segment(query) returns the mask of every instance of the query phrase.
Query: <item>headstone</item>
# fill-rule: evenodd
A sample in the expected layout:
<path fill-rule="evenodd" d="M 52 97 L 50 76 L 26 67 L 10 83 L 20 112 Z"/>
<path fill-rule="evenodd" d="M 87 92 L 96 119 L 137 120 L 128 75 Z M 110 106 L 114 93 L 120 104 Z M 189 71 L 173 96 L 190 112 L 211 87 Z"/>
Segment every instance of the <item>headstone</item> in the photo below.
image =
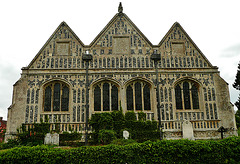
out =
<path fill-rule="evenodd" d="M 129 137 L 129 132 L 125 130 L 124 129 L 123 134 L 124 139 L 128 139 Z"/>
<path fill-rule="evenodd" d="M 52 133 L 54 134 L 48 133 L 47 133 L 44 139 L 44 144 L 49 145 L 59 145 L 59 134 L 57 133 Z"/>
<path fill-rule="evenodd" d="M 187 139 L 194 140 L 194 137 L 192 123 L 188 120 L 184 120 L 182 125 L 183 137 L 183 138 Z"/>

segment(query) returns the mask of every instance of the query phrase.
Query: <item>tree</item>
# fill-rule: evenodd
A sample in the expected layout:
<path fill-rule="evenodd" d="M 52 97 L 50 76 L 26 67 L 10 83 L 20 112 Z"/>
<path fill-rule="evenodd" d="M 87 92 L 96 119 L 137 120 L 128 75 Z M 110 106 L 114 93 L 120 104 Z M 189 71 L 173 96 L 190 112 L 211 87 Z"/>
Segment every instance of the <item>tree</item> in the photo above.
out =
<path fill-rule="evenodd" d="M 235 103 L 235 104 L 238 110 L 237 111 L 235 115 L 237 127 L 240 127 L 240 93 L 238 99 Z M 233 86 L 235 89 L 240 91 L 240 63 L 239 61 L 238 68 L 235 81 L 233 85 Z"/>

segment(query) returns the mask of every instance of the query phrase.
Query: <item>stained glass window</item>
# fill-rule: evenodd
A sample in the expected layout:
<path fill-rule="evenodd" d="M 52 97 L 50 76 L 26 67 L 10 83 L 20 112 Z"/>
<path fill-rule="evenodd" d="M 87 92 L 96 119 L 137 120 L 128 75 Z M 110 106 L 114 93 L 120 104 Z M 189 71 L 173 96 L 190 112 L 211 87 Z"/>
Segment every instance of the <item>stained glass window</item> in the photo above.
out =
<path fill-rule="evenodd" d="M 111 91 L 111 100 L 112 110 L 118 110 L 118 88 L 114 85 L 113 84 Z"/>
<path fill-rule="evenodd" d="M 175 87 L 175 93 L 176 109 L 199 109 L 199 92 L 198 85 L 196 83 L 188 81 L 184 81 L 180 83 Z"/>
<path fill-rule="evenodd" d="M 183 109 L 182 106 L 182 96 L 181 89 L 179 85 L 178 84 L 175 88 L 175 93 L 176 105 L 176 109 Z"/>
<path fill-rule="evenodd" d="M 108 83 L 104 83 L 103 86 L 103 111 L 109 111 L 110 110 L 109 101 L 109 84 Z"/>
<path fill-rule="evenodd" d="M 183 89 L 184 103 L 185 109 L 191 109 L 190 100 L 189 84 L 188 82 L 184 82 L 183 85 Z"/>
<path fill-rule="evenodd" d="M 55 83 L 54 88 L 53 103 L 53 111 L 59 111 L 60 109 L 60 84 L 59 83 Z"/>
<path fill-rule="evenodd" d="M 101 111 L 101 90 L 99 86 L 96 86 L 94 90 L 94 111 Z"/>
<path fill-rule="evenodd" d="M 138 81 L 136 84 L 135 82 L 135 105 L 136 105 L 135 109 L 138 110 L 142 110 L 142 90 L 141 85 Z"/>
<path fill-rule="evenodd" d="M 51 99 L 52 91 L 50 86 L 49 86 L 45 89 L 45 93 L 44 106 L 44 111 L 51 111 Z"/>
<path fill-rule="evenodd" d="M 64 111 L 68 111 L 69 105 L 69 90 L 67 86 L 64 86 L 62 90 L 62 95 L 61 110 Z"/>
<path fill-rule="evenodd" d="M 133 106 L 133 90 L 131 86 L 129 85 L 127 88 L 126 94 L 127 96 L 126 95 L 127 99 L 127 110 L 133 110 L 134 109 Z"/>
<path fill-rule="evenodd" d="M 198 94 L 198 90 L 196 86 L 197 85 L 193 85 L 191 89 L 192 97 L 193 110 L 194 109 L 199 109 L 199 101 Z"/>
<path fill-rule="evenodd" d="M 151 106 L 150 91 L 150 85 L 146 83 L 143 81 L 135 81 L 137 82 L 132 82 L 131 84 L 127 86 L 126 92 L 127 110 L 151 110 Z"/>
<path fill-rule="evenodd" d="M 107 81 L 106 83 L 106 81 L 102 84 L 97 84 L 93 91 L 94 93 L 94 111 L 107 111 L 118 110 L 118 90 L 117 86 L 112 83 Z"/>
<path fill-rule="evenodd" d="M 150 89 L 149 85 L 145 85 L 143 92 L 144 92 L 144 110 L 151 110 L 151 106 L 150 103 L 151 105 L 150 98 Z"/>
<path fill-rule="evenodd" d="M 60 82 L 52 82 L 51 84 L 47 85 L 44 91 L 44 111 L 68 111 L 69 109 L 69 88 L 64 84 Z"/>

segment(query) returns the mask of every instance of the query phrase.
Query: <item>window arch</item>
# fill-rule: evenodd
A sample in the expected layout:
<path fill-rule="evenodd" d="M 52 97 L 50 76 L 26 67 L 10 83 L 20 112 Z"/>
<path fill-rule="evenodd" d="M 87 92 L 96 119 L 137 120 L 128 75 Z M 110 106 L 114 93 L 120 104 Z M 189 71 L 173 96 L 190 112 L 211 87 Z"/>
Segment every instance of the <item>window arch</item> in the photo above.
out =
<path fill-rule="evenodd" d="M 69 86 L 64 83 L 59 81 L 55 81 L 48 84 L 44 87 L 44 98 L 43 105 L 44 111 L 49 112 L 54 111 L 52 112 L 63 111 L 68 111 L 69 109 Z"/>
<path fill-rule="evenodd" d="M 135 81 L 131 83 L 126 87 L 126 94 L 127 110 L 151 110 L 151 106 L 150 89 L 150 85 L 147 83 L 143 81 Z"/>
<path fill-rule="evenodd" d="M 118 104 L 119 98 L 118 93 L 118 89 L 117 85 L 109 81 L 105 81 L 97 84 L 93 87 L 94 103 L 94 111 L 109 111 L 118 110 Z"/>
<path fill-rule="evenodd" d="M 192 110 L 199 109 L 199 85 L 196 83 L 192 81 L 183 81 L 179 83 L 175 86 L 175 95 L 176 109 L 181 110 Z"/>

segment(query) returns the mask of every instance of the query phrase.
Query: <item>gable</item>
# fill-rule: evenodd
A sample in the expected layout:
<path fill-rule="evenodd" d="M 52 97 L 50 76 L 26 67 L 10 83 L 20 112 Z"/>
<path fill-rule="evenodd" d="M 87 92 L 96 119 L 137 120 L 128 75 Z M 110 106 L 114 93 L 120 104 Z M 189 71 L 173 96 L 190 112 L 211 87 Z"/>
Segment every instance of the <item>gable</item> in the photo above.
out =
<path fill-rule="evenodd" d="M 28 67 L 28 68 L 33 69 L 39 69 L 54 68 L 58 68 L 62 67 L 62 68 L 66 67 L 66 62 L 64 62 L 70 58 L 74 58 L 78 57 L 82 53 L 84 45 L 81 41 L 77 36 L 65 22 L 62 22 L 55 31 L 31 62 Z"/>
<path fill-rule="evenodd" d="M 117 55 L 122 54 L 120 55 L 132 54 L 130 55 L 139 54 L 149 54 L 151 49 L 152 49 L 152 45 L 151 43 L 136 26 L 127 16 L 126 14 L 122 13 L 117 13 L 112 19 L 106 26 L 99 34 L 90 45 L 90 47 L 92 50 L 93 55 Z"/>
<path fill-rule="evenodd" d="M 196 45 L 181 26 L 178 22 L 177 22 L 173 24 L 173 25 L 165 36 L 159 44 L 159 52 L 161 53 L 162 59 L 162 67 L 173 68 L 177 67 L 178 68 L 210 68 L 214 67 L 212 65 Z"/>

